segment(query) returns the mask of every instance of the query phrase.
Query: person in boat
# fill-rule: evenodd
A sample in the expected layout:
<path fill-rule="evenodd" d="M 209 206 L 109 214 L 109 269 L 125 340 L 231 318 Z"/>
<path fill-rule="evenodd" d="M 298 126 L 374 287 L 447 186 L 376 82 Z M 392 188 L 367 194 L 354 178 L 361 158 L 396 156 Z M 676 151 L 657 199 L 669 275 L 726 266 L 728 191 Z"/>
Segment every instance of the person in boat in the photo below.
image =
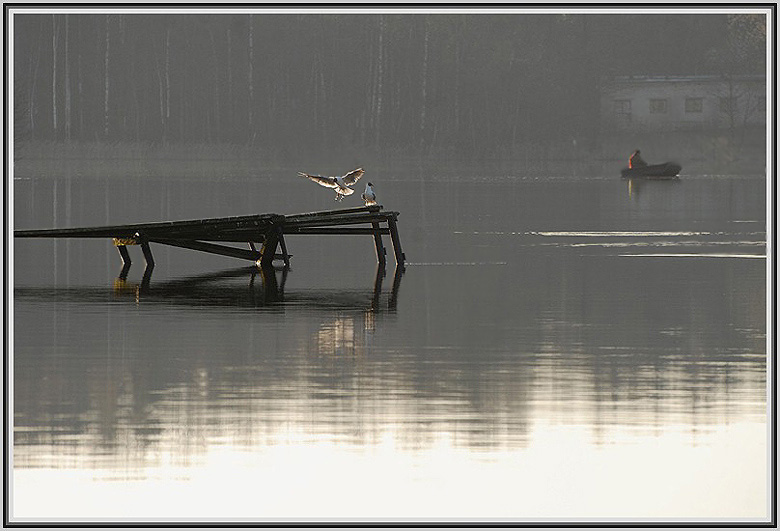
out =
<path fill-rule="evenodd" d="M 645 167 L 649 165 L 641 158 L 639 149 L 634 151 L 629 159 L 629 168 Z"/>

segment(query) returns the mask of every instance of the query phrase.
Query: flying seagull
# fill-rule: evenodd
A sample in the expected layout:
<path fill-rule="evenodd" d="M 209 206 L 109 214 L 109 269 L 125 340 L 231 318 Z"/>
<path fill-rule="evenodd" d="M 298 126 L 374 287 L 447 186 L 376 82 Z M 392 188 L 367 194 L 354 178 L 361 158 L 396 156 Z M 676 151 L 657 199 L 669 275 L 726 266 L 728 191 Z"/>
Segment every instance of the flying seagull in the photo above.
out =
<path fill-rule="evenodd" d="M 340 177 L 330 177 L 315 175 L 299 172 L 298 174 L 311 180 L 323 186 L 335 189 L 336 195 L 335 201 L 341 201 L 344 196 L 351 195 L 355 191 L 348 186 L 355 184 L 364 174 L 363 168 L 358 168 Z"/>
<path fill-rule="evenodd" d="M 376 199 L 376 195 L 372 188 L 372 183 L 368 182 L 366 186 L 365 190 L 361 197 L 364 201 L 366 206 L 375 205 L 377 204 Z"/>

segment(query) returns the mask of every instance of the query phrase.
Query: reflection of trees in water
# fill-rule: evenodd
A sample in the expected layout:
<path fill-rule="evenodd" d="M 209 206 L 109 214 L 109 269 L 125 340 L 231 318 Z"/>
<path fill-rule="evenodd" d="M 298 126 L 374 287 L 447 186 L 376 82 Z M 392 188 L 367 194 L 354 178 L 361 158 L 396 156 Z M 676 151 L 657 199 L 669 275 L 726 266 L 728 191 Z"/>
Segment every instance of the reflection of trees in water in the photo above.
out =
<path fill-rule="evenodd" d="M 53 288 L 16 288 L 17 299 L 49 304 L 95 304 L 108 317 L 103 328 L 78 322 L 66 311 L 55 312 L 54 343 L 16 356 L 17 446 L 54 446 L 61 449 L 42 459 L 50 466 L 100 466 L 117 458 L 117 453 L 129 462 L 148 461 L 148 454 L 167 448 L 180 457 L 182 466 L 206 450 L 208 440 L 225 438 L 227 429 L 240 444 L 251 445 L 260 437 L 269 437 L 282 425 L 301 418 L 295 412 L 304 408 L 304 402 L 315 398 L 316 383 L 307 381 L 310 366 L 317 367 L 305 338 L 318 336 L 322 355 L 350 354 L 349 359 L 371 347 L 366 339 L 384 321 L 382 315 L 395 313 L 403 270 L 396 270 L 391 285 L 383 290 L 384 268 L 378 268 L 373 289 L 283 291 L 287 271 L 261 272 L 250 267 L 157 283 L 147 274 L 139 285 L 120 277 L 111 289 L 91 287 Z M 123 312 L 114 312 L 119 318 L 111 318 L 110 307 L 129 299 L 134 306 L 177 305 L 197 311 L 224 307 L 270 309 L 268 321 L 274 323 L 274 315 L 296 314 L 287 333 L 270 335 L 266 325 L 241 349 L 233 342 L 220 343 L 212 338 L 204 346 L 186 336 L 186 330 L 169 330 L 163 335 L 156 326 L 139 335 Z M 57 348 L 57 337 L 68 338 L 68 331 L 79 326 L 88 330 L 82 341 L 103 343 L 83 354 L 76 346 Z M 42 457 L 21 453 L 17 461 L 22 467 Z M 57 457 L 62 451 L 71 458 Z"/>
<path fill-rule="evenodd" d="M 601 440 L 603 428 L 620 424 L 655 432 L 668 425 L 688 426 L 694 432 L 727 419 L 764 418 L 766 354 L 765 339 L 765 283 L 753 260 L 672 259 L 591 257 L 580 260 L 576 269 L 558 268 L 558 280 L 550 279 L 545 296 L 545 317 L 542 321 L 543 360 L 537 366 L 537 376 L 557 388 L 557 403 L 572 404 L 571 410 L 561 409 L 553 413 L 568 421 L 580 419 L 597 428 L 595 439 Z M 713 289 L 713 279 L 725 279 L 721 289 Z"/>
<path fill-rule="evenodd" d="M 141 468 L 169 458 L 184 466 L 196 462 L 212 444 L 229 444 L 244 448 L 301 440 L 353 445 L 376 445 L 390 432 L 401 449 L 430 448 L 445 436 L 456 446 L 474 449 L 515 448 L 528 444 L 534 421 L 592 426 L 595 444 L 610 444 L 615 428 L 654 433 L 670 426 L 685 426 L 694 434 L 712 424 L 761 415 L 765 398 L 765 285 L 752 264 L 739 261 L 662 262 L 616 257 L 577 257 L 553 252 L 519 265 L 513 285 L 502 283 L 503 276 L 471 278 L 479 294 L 501 287 L 501 298 L 486 297 L 499 306 L 482 318 L 480 295 L 465 297 L 472 305 L 458 305 L 464 293 L 446 288 L 454 278 L 431 272 L 423 296 L 440 298 L 430 329 L 447 331 L 447 337 L 409 334 L 398 346 L 396 303 L 400 276 L 390 290 L 287 290 L 269 313 L 251 313 L 257 324 L 232 330 L 229 319 L 215 323 L 204 321 L 205 330 L 170 330 L 158 337 L 144 337 L 120 318 L 109 321 L 108 339 L 85 332 L 84 341 L 106 341 L 105 348 L 77 354 L 48 344 L 16 358 L 17 448 L 29 448 L 16 456 L 20 466 L 35 464 L 101 466 L 128 463 Z M 210 299 L 217 306 L 248 307 L 249 276 L 246 272 L 217 279 L 182 279 L 141 293 L 140 306 L 175 303 L 202 312 Z M 75 288 L 47 294 L 58 303 L 115 300 L 115 294 Z M 58 312 L 57 334 L 84 324 L 66 312 Z M 222 345 L 202 339 L 213 334 L 241 334 Z M 15 296 L 25 299 L 46 298 L 46 293 L 18 289 Z M 54 448 L 49 458 L 34 454 L 37 445 Z M 712 290 L 712 278 L 724 279 L 723 291 Z M 461 324 L 443 327 L 436 318 Z"/>

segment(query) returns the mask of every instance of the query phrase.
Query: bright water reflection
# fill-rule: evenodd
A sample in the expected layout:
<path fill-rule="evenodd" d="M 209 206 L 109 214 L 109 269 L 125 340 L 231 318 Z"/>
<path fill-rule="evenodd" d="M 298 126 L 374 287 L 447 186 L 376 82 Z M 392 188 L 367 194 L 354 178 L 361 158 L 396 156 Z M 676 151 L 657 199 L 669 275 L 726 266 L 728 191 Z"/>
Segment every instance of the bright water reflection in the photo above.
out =
<path fill-rule="evenodd" d="M 121 279 L 117 254 L 106 241 L 16 241 L 14 266 L 14 517 L 255 519 L 352 518 L 760 518 L 766 516 L 766 342 L 765 181 L 761 178 L 691 178 L 677 182 L 629 184 L 618 179 L 477 182 L 395 181 L 372 176 L 386 208 L 401 210 L 399 226 L 409 264 L 405 272 L 376 271 L 371 238 L 289 238 L 294 269 L 267 277 L 230 259 L 155 247 L 157 266 L 149 278 L 136 265 Z M 115 182 L 84 178 L 19 180 L 14 184 L 17 228 L 88 225 L 331 208 L 330 197 L 308 183 L 273 174 L 262 190 L 234 181 L 184 183 L 174 180 Z"/>

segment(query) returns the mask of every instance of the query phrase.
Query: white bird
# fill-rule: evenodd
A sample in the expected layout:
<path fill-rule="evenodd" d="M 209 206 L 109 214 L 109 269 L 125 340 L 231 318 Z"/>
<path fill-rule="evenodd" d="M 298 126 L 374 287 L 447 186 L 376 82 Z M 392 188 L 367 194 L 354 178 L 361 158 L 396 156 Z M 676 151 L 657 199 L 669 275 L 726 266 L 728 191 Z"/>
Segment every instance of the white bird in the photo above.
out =
<path fill-rule="evenodd" d="M 366 186 L 365 190 L 361 197 L 364 201 L 366 206 L 375 205 L 377 204 L 376 199 L 376 195 L 372 188 L 372 183 L 368 182 Z"/>
<path fill-rule="evenodd" d="M 351 195 L 355 191 L 348 186 L 355 184 L 364 174 L 363 168 L 358 168 L 340 177 L 329 177 L 309 174 L 301 172 L 298 172 L 299 175 L 307 178 L 323 186 L 335 189 L 336 195 L 335 201 L 341 201 L 344 196 Z"/>

